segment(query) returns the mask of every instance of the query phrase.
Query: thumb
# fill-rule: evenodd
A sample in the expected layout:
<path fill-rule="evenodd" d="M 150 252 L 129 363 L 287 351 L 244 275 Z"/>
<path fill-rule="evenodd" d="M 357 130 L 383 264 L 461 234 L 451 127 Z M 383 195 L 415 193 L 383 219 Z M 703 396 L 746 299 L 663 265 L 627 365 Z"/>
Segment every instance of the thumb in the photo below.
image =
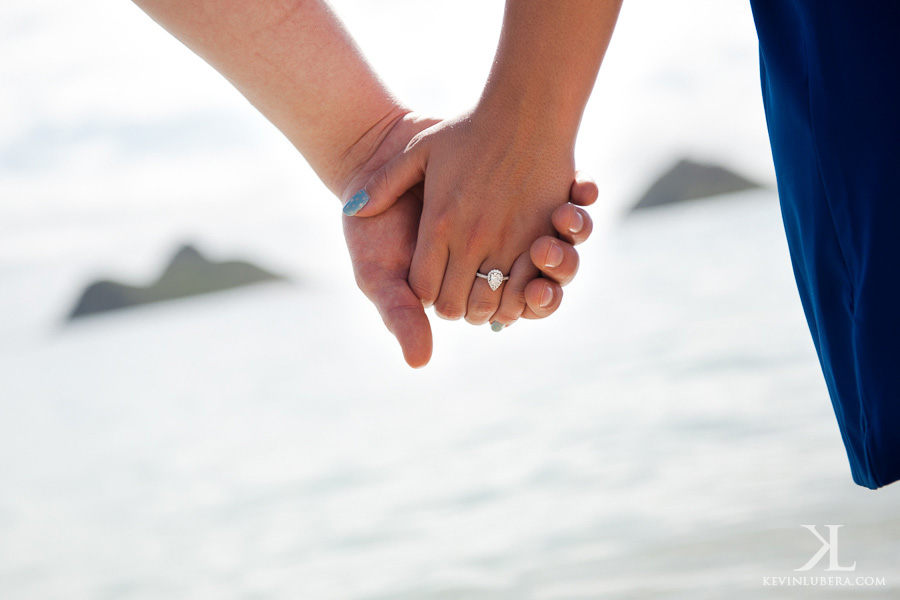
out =
<path fill-rule="evenodd" d="M 420 144 L 414 144 L 390 160 L 372 174 L 365 187 L 354 195 L 344 204 L 343 213 L 348 216 L 370 217 L 382 213 L 393 205 L 397 199 L 417 184 L 424 180 L 427 155 Z"/>
<path fill-rule="evenodd" d="M 414 368 L 424 367 L 430 360 L 433 346 L 432 333 L 429 321 L 421 302 L 404 279 L 398 279 L 390 284 L 381 287 L 369 297 L 376 306 L 387 328 L 398 340 L 407 363 Z"/>

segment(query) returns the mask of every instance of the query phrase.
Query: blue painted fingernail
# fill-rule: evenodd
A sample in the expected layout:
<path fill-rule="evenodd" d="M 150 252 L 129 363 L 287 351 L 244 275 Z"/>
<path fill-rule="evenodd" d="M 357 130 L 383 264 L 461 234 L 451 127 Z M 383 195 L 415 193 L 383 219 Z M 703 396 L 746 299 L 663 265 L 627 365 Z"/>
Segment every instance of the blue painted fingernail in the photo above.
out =
<path fill-rule="evenodd" d="M 365 189 L 362 189 L 347 201 L 347 202 L 343 207 L 343 213 L 348 216 L 353 216 L 369 202 L 369 196 Z"/>
<path fill-rule="evenodd" d="M 491 327 L 492 331 L 496 332 L 500 332 L 504 328 L 504 324 L 503 324 L 498 321 L 495 321 L 491 323 Z"/>

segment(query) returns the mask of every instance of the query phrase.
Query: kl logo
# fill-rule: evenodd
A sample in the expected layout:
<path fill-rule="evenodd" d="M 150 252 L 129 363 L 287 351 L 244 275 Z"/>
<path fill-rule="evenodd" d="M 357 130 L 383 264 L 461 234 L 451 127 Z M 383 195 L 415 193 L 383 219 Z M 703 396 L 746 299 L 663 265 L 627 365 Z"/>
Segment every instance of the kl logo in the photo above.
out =
<path fill-rule="evenodd" d="M 819 549 L 803 567 L 793 570 L 796 571 L 807 571 L 811 569 L 827 554 L 829 555 L 829 565 L 826 571 L 854 571 L 856 568 L 856 561 L 851 566 L 843 567 L 839 565 L 838 552 L 838 529 L 843 525 L 825 525 L 828 529 L 828 540 L 822 537 L 816 529 L 816 525 L 801 525 L 810 531 L 822 544 Z"/>

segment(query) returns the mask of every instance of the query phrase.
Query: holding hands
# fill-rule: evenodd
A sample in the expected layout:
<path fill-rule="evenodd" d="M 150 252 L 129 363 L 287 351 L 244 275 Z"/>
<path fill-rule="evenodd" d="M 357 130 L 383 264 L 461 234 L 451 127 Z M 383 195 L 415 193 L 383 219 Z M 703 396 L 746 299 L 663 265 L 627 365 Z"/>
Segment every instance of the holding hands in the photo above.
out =
<path fill-rule="evenodd" d="M 511 180 L 499 177 L 497 181 L 460 178 L 469 185 L 447 196 L 441 184 L 452 179 L 453 168 L 465 172 L 470 167 L 453 148 L 454 139 L 443 140 L 450 133 L 461 136 L 460 121 L 426 119 L 407 113 L 396 120 L 369 161 L 350 178 L 345 187 L 345 207 L 344 232 L 359 287 L 376 306 L 389 330 L 397 337 L 409 365 L 417 367 L 426 364 L 431 354 L 431 333 L 424 307 L 433 305 L 440 316 L 482 324 L 490 320 L 497 331 L 521 318 L 546 318 L 559 307 L 563 286 L 575 276 L 579 258 L 573 246 L 587 239 L 592 229 L 591 219 L 580 206 L 592 204 L 598 195 L 595 183 L 571 171 L 564 181 L 553 182 L 563 191 L 538 210 L 515 206 L 515 199 L 501 188 Z M 484 275 L 494 267 L 509 274 L 509 280 L 494 292 L 485 279 L 475 277 L 479 268 Z M 518 172 L 523 174 L 523 193 L 533 194 L 528 185 L 542 186 L 525 168 Z M 450 272 L 461 274 L 452 280 Z"/>
<path fill-rule="evenodd" d="M 592 222 L 582 207 L 596 200 L 597 185 L 575 173 L 573 151 L 580 120 L 613 29 L 621 0 L 569 0 L 565 2 L 507 1 L 500 42 L 485 90 L 474 111 L 447 121 L 418 117 L 402 107 L 377 77 L 325 0 L 179 0 L 135 0 L 145 11 L 219 71 L 290 140 L 330 189 L 344 201 L 344 232 L 359 287 L 376 306 L 389 330 L 396 336 L 411 367 L 423 366 L 431 358 L 432 336 L 424 308 L 433 306 L 439 316 L 482 324 L 491 322 L 496 332 L 522 318 L 544 318 L 558 308 L 564 286 L 577 271 L 578 256 L 572 246 L 589 237 Z M 506 277 L 503 281 L 484 278 L 496 270 Z"/>

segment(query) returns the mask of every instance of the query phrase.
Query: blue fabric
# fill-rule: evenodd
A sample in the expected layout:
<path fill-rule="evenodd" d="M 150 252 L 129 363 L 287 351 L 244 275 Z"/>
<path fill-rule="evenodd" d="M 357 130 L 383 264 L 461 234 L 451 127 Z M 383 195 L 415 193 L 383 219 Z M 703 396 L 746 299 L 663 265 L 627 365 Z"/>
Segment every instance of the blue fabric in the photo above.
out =
<path fill-rule="evenodd" d="M 874 489 L 900 479 L 900 190 L 900 29 L 900 3 L 892 0 L 750 0 L 759 37 L 762 90 L 784 222 L 797 284 L 856 483 Z"/>

